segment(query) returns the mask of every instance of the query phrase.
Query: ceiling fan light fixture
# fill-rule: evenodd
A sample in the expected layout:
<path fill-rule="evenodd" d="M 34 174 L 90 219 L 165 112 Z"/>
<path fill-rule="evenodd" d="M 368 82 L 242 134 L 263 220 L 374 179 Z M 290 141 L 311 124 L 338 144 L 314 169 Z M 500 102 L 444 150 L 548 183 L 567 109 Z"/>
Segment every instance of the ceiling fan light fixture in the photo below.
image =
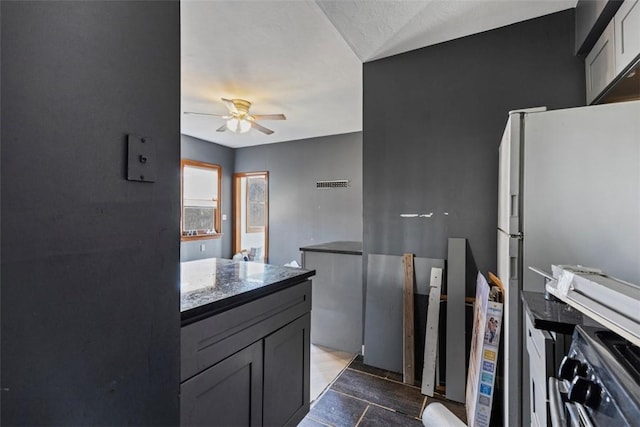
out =
<path fill-rule="evenodd" d="M 252 129 L 267 135 L 272 135 L 274 131 L 258 123 L 261 120 L 286 120 L 286 116 L 282 113 L 278 114 L 250 114 L 249 109 L 252 104 L 248 101 L 240 99 L 231 99 L 221 98 L 229 113 L 228 115 L 193 112 L 184 112 L 184 114 L 193 114 L 218 117 L 226 120 L 225 124 L 222 125 L 216 129 L 216 132 L 224 132 L 228 130 L 235 133 L 246 133 Z"/>
<path fill-rule="evenodd" d="M 229 130 L 236 133 L 244 133 L 248 132 L 251 128 L 251 123 L 245 119 L 239 119 L 234 117 L 228 120 L 226 125 Z"/>

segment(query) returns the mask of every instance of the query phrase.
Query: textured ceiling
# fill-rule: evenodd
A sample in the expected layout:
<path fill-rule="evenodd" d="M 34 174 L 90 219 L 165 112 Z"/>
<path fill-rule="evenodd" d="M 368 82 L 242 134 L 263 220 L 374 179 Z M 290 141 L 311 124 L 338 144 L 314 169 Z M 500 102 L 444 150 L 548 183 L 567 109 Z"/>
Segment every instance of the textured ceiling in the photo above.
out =
<path fill-rule="evenodd" d="M 364 62 L 382 58 L 507 25 L 569 8 L 575 7 L 577 0 L 424 0 L 418 1 L 408 0 L 317 0 L 318 4 L 351 47 L 359 58 Z"/>
<path fill-rule="evenodd" d="M 362 63 L 574 7 L 577 0 L 504 0 L 500 1 L 478 0 L 261 0 L 207 1 L 181 0 L 181 28 L 182 110 L 225 115 L 226 109 L 219 98 L 243 98 L 252 102 L 251 112 L 257 114 L 285 113 L 287 121 L 264 121 L 259 123 L 275 131 L 271 136 L 252 130 L 244 134 L 216 131 L 225 121 L 215 117 L 182 115 L 182 133 L 231 147 L 241 147 L 352 132 L 362 130 Z"/>

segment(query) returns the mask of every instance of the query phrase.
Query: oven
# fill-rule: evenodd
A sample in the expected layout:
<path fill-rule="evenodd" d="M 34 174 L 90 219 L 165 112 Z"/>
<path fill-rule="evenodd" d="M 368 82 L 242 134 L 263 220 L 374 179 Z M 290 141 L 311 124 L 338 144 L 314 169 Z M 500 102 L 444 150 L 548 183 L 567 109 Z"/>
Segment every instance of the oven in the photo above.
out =
<path fill-rule="evenodd" d="M 583 326 L 576 326 L 569 351 L 562 361 L 556 378 L 549 378 L 549 409 L 552 426 L 604 426 L 608 427 L 629 426 L 640 426 L 640 348 L 610 330 Z"/>

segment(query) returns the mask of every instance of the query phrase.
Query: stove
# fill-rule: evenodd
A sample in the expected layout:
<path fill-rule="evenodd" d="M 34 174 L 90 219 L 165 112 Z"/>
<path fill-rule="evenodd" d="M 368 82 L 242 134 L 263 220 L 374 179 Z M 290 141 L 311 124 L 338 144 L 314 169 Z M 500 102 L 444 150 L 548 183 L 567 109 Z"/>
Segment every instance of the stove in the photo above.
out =
<path fill-rule="evenodd" d="M 634 344 L 609 330 L 582 326 L 577 326 L 574 331 L 570 348 L 559 367 L 558 378 L 549 378 L 550 409 L 552 426 L 604 426 L 611 427 L 640 425 L 640 348 Z"/>

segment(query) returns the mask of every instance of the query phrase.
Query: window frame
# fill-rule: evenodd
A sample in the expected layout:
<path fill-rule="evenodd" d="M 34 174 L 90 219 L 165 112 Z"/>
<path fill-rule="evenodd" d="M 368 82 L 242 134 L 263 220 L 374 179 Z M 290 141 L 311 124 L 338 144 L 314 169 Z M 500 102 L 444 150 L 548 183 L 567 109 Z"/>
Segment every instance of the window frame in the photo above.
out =
<path fill-rule="evenodd" d="M 221 226 L 222 191 L 222 167 L 217 164 L 208 163 L 189 159 L 181 159 L 181 200 L 180 223 L 180 235 L 181 241 L 191 241 L 211 239 L 219 239 L 222 237 Z M 185 217 L 184 192 L 184 173 L 185 167 L 191 167 L 203 169 L 215 170 L 218 176 L 217 183 L 217 202 L 214 211 L 213 224 L 217 233 L 196 235 L 185 235 L 184 224 Z"/>

